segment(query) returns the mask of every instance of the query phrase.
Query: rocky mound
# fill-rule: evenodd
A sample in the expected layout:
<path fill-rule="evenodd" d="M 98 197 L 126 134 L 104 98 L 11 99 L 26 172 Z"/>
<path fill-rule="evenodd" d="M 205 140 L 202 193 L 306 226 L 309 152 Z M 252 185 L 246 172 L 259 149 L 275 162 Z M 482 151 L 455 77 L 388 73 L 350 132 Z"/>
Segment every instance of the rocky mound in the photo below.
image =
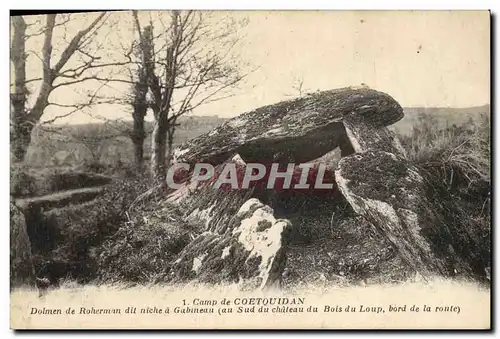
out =
<path fill-rule="evenodd" d="M 174 281 L 185 281 L 195 280 L 206 283 L 240 283 L 243 288 L 264 288 L 275 286 L 280 283 L 285 261 L 285 250 L 289 240 L 291 225 L 287 220 L 276 220 L 273 215 L 273 210 L 256 199 L 248 199 L 240 208 L 230 221 L 225 232 L 205 232 L 193 240 L 180 254 L 171 270 L 171 275 L 175 277 Z"/>
<path fill-rule="evenodd" d="M 455 241 L 457 230 L 449 226 L 442 210 L 436 207 L 428 196 L 429 189 L 418 170 L 406 160 L 404 150 L 395 135 L 385 127 L 403 118 L 402 109 L 396 101 L 386 94 L 366 88 L 345 88 L 337 90 L 322 92 L 303 98 L 260 108 L 233 119 L 209 133 L 186 143 L 176 150 L 176 161 L 191 163 L 202 161 L 218 165 L 238 154 L 244 162 L 259 162 L 300 163 L 312 161 L 338 147 L 342 150 L 342 157 L 335 172 L 335 180 L 341 195 L 329 200 L 333 211 L 341 205 L 350 212 L 340 217 L 333 212 L 330 222 L 332 234 L 340 239 L 320 248 L 328 254 L 324 261 L 315 264 L 317 271 L 327 264 L 341 276 L 347 276 L 350 271 L 355 279 L 378 281 L 382 275 L 397 275 L 391 279 L 405 279 L 416 276 L 425 278 L 432 275 L 472 277 L 477 274 L 477 269 L 454 249 L 461 245 Z M 220 264 L 223 248 L 220 244 L 227 244 L 238 226 L 229 226 L 246 199 L 255 199 L 257 191 L 233 194 L 217 193 L 220 199 L 210 200 L 211 193 L 202 189 L 176 200 L 180 203 L 190 201 L 190 210 L 206 224 L 207 233 L 187 246 L 182 260 L 188 268 L 197 267 L 198 276 L 202 275 L 206 281 L 216 281 L 219 275 L 235 268 L 228 263 Z M 285 262 L 275 274 L 277 280 L 283 280 L 283 273 L 289 276 Z M 319 210 L 309 221 L 312 229 L 317 221 L 325 218 Z M 281 238 L 280 256 L 290 249 L 285 247 L 288 241 Z M 276 199 L 267 200 L 269 214 L 276 206 Z M 253 247 L 261 247 L 262 239 L 255 235 Z M 275 216 L 269 215 L 269 224 L 274 225 Z M 282 196 L 284 192 L 269 192 L 269 195 Z M 346 240 L 342 233 L 352 233 Z M 300 208 L 295 213 L 308 213 Z M 323 200 L 318 203 L 328 209 Z"/>

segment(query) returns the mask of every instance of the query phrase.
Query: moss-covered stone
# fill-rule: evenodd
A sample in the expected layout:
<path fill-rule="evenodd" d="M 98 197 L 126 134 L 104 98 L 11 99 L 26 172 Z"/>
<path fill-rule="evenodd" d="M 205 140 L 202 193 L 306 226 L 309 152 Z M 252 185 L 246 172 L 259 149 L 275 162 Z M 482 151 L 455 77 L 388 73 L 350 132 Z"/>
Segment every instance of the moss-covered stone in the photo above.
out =
<path fill-rule="evenodd" d="M 221 126 L 206 134 L 182 144 L 175 152 L 175 161 L 188 163 L 207 162 L 217 165 L 228 159 L 232 154 L 239 153 L 245 162 L 284 161 L 305 162 L 319 157 L 340 145 L 342 137 L 345 133 L 342 120 L 355 118 L 359 121 L 376 128 L 392 124 L 403 118 L 403 109 L 390 95 L 368 88 L 354 88 L 350 87 L 314 93 L 294 100 L 284 101 L 273 105 L 265 106 L 231 119 Z"/>
<path fill-rule="evenodd" d="M 372 149 L 362 153 L 357 153 L 342 159 L 339 163 L 339 168 L 336 174 L 336 179 L 341 191 L 354 210 L 374 225 L 380 234 L 386 238 L 397 250 L 405 262 L 415 271 L 424 276 L 429 276 L 435 274 L 447 276 L 461 275 L 470 277 L 472 269 L 463 259 L 455 255 L 453 236 L 454 231 L 443 218 L 443 211 L 439 205 L 434 204 L 432 199 L 428 194 L 427 185 L 416 168 L 412 166 L 403 158 L 390 153 Z"/>
<path fill-rule="evenodd" d="M 341 159 L 339 165 L 344 179 L 348 180 L 347 185 L 352 192 L 357 195 L 374 200 L 385 202 L 397 207 L 405 207 L 405 202 L 409 194 L 415 194 L 414 190 L 420 185 L 422 178 L 418 176 L 416 169 L 410 169 L 408 163 L 403 159 L 397 157 L 391 153 L 376 151 L 367 151 L 367 152 L 354 155 Z"/>

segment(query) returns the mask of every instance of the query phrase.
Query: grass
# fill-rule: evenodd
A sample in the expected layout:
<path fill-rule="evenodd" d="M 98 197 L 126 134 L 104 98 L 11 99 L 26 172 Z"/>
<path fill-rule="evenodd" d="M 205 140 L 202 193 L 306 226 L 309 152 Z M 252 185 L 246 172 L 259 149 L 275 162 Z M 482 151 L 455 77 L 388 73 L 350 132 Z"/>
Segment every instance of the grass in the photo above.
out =
<path fill-rule="evenodd" d="M 490 119 L 489 115 L 484 114 L 475 120 L 470 119 L 467 123 L 439 128 L 434 116 L 427 114 L 422 114 L 418 122 L 413 128 L 413 133 L 400 139 L 407 152 L 408 160 L 419 169 L 427 184 L 427 195 L 442 216 L 444 222 L 451 231 L 451 241 L 458 256 L 469 263 L 476 275 L 485 276 L 485 269 L 491 266 L 491 153 Z"/>
<path fill-rule="evenodd" d="M 463 206 L 471 218 L 482 219 L 489 223 L 490 215 L 491 167 L 491 153 L 490 118 L 488 114 L 481 115 L 478 121 L 470 120 L 467 124 L 448 126 L 447 128 L 439 129 L 433 116 L 423 114 L 420 118 L 420 122 L 414 126 L 412 135 L 400 138 L 406 150 L 408 160 L 419 169 L 428 181 L 436 190 L 441 192 L 442 198 L 455 198 L 460 200 L 456 202 L 469 203 Z"/>
<path fill-rule="evenodd" d="M 490 116 L 485 114 L 481 115 L 479 121 L 470 120 L 467 124 L 449 126 L 443 129 L 438 128 L 437 120 L 433 115 L 422 114 L 419 121 L 413 128 L 413 133 L 409 136 L 403 137 L 402 142 L 406 149 L 409 160 L 425 171 L 431 171 L 442 183 L 450 188 L 457 185 L 463 185 L 469 188 L 476 186 L 490 183 L 491 146 L 490 141 Z"/>
<path fill-rule="evenodd" d="M 121 223 L 117 231 L 95 246 L 90 251 L 90 255 L 97 265 L 96 282 L 101 283 L 113 283 L 126 282 L 134 284 L 146 284 L 156 281 L 161 281 L 168 273 L 175 257 L 192 239 L 194 230 L 187 224 L 181 220 L 181 213 L 173 206 L 166 206 L 150 201 L 149 205 L 137 213 L 133 211 L 127 211 L 127 220 Z"/>

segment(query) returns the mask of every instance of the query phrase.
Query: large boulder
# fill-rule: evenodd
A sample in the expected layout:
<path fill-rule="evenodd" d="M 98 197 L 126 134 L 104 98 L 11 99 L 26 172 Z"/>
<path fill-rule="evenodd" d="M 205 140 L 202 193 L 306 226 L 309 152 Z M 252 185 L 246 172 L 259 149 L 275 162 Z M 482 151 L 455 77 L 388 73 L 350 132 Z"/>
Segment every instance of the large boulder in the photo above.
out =
<path fill-rule="evenodd" d="M 289 239 L 291 224 L 286 220 L 276 220 L 273 215 L 273 210 L 256 199 L 249 199 L 241 207 L 228 224 L 224 233 L 220 233 L 208 231 L 199 236 L 182 250 L 170 271 L 174 281 L 196 281 L 206 283 L 238 283 L 242 289 L 261 289 L 279 286 L 286 259 L 286 249 Z"/>
<path fill-rule="evenodd" d="M 439 256 L 436 246 L 441 239 L 444 231 L 437 212 L 426 197 L 425 186 L 422 178 L 416 169 L 408 164 L 405 160 L 391 153 L 375 150 L 361 152 L 341 159 L 336 175 L 337 184 L 342 193 L 356 213 L 360 214 L 373 224 L 377 230 L 393 244 L 409 267 L 424 276 L 448 274 L 447 270 L 454 267 L 445 263 L 445 256 Z M 442 244 L 443 251 L 448 251 L 448 244 Z M 453 258 L 452 253 L 447 253 L 449 258 Z"/>
<path fill-rule="evenodd" d="M 390 95 L 365 87 L 358 88 L 348 87 L 334 90 L 319 92 L 300 98 L 262 107 L 234 118 L 208 133 L 182 144 L 174 153 L 174 161 L 188 163 L 205 162 L 220 164 L 234 154 L 239 154 L 245 162 L 291 162 L 302 163 L 318 158 L 338 147 L 344 148 L 350 146 L 346 142 L 346 135 L 342 121 L 350 117 L 355 117 L 368 125 L 379 127 L 391 125 L 403 117 L 403 109 Z"/>
<path fill-rule="evenodd" d="M 216 167 L 216 175 L 224 163 L 238 159 L 239 165 L 251 162 L 265 164 L 270 162 L 289 163 L 303 163 L 313 161 L 340 147 L 342 157 L 357 151 L 350 136 L 357 134 L 359 127 L 362 133 L 367 125 L 384 139 L 393 137 L 385 127 L 404 117 L 401 106 L 387 94 L 364 87 L 358 88 L 351 87 L 311 94 L 305 97 L 260 108 L 232 119 L 209 133 L 182 144 L 174 153 L 174 161 L 187 163 L 208 162 Z M 207 282 L 230 281 L 263 288 L 281 282 L 290 234 L 291 224 L 287 221 L 276 220 L 273 209 L 254 198 L 263 196 L 266 202 L 277 192 L 263 191 L 258 188 L 231 190 L 214 189 L 212 183 L 194 187 L 187 182 L 168 197 L 168 201 L 182 207 L 188 222 L 202 225 L 205 232 L 199 236 L 181 252 L 171 271 L 174 280 L 195 280 Z"/>
<path fill-rule="evenodd" d="M 405 152 L 398 139 L 387 127 L 404 117 L 402 107 L 387 94 L 364 87 L 360 88 L 346 88 L 316 93 L 305 97 L 260 108 L 234 118 L 207 134 L 183 144 L 175 152 L 175 162 L 189 163 L 208 162 L 219 166 L 235 154 L 239 154 L 243 162 L 257 162 L 302 163 L 314 161 L 336 148 L 340 148 L 342 157 L 335 172 L 336 185 L 356 216 L 364 220 L 360 227 L 377 233 L 368 244 L 381 246 L 363 246 L 365 259 L 359 262 L 359 256 L 342 253 L 342 261 L 359 271 L 365 271 L 362 275 L 369 280 L 366 274 L 376 276 L 376 270 L 385 266 L 384 272 L 397 266 L 398 271 L 426 277 L 437 276 L 473 276 L 475 269 L 468 259 L 459 253 L 460 237 L 457 230 L 449 223 L 441 206 L 437 206 L 428 185 L 419 172 L 406 158 Z M 220 278 L 229 281 L 247 281 L 264 287 L 270 281 L 279 281 L 286 252 L 287 223 L 275 219 L 271 208 L 255 200 L 256 190 L 223 191 L 211 190 L 209 185 L 200 190 L 184 190 L 177 193 L 176 201 L 187 206 L 188 219 L 204 223 L 205 232 L 183 250 L 172 272 L 180 278 L 211 282 Z M 253 248 L 263 248 L 270 240 L 274 262 L 267 260 L 254 262 Z M 244 246 L 240 235 L 246 232 L 252 245 Z M 261 233 L 259 223 L 264 224 L 274 238 Z M 254 211 L 247 208 L 248 203 L 259 207 Z M 274 272 L 271 279 L 262 272 Z M 352 243 L 355 250 L 359 244 Z"/>
<path fill-rule="evenodd" d="M 474 277 L 474 268 L 464 256 L 458 255 L 457 246 L 461 245 L 457 240 L 459 230 L 455 229 L 446 218 L 441 205 L 436 203 L 432 189 L 419 172 L 418 168 L 409 163 L 397 137 L 385 127 L 370 125 L 354 116 L 343 120 L 348 139 L 355 153 L 342 158 L 339 162 L 335 177 L 338 187 L 355 212 L 365 218 L 397 250 L 398 254 L 409 269 L 423 277 L 429 277 L 433 275 Z"/>
<path fill-rule="evenodd" d="M 11 288 L 22 286 L 35 286 L 35 274 L 33 265 L 31 245 L 27 230 L 27 227 L 24 215 L 20 209 L 12 202 L 10 204 L 10 280 Z"/>
<path fill-rule="evenodd" d="M 200 226 L 204 231 L 182 250 L 171 269 L 169 278 L 176 282 L 193 281 L 208 283 L 238 283 L 241 289 L 262 289 L 280 285 L 285 264 L 287 247 L 290 237 L 291 225 L 289 221 L 275 218 L 273 209 L 253 197 L 254 187 L 246 189 L 236 189 L 223 186 L 215 188 L 215 178 L 195 186 L 188 180 L 168 197 L 167 202 L 178 206 L 183 212 L 187 223 Z M 216 178 L 227 163 L 238 164 L 240 170 L 244 169 L 246 164 L 236 155 L 229 161 L 215 167 Z"/>

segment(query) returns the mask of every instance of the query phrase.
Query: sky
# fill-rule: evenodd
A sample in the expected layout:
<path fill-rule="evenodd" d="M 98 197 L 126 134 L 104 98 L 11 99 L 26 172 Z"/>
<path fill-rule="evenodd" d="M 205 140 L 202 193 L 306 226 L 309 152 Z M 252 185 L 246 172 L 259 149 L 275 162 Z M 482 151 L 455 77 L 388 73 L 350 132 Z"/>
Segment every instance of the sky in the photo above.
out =
<path fill-rule="evenodd" d="M 430 107 L 467 107 L 488 104 L 490 99 L 490 20 L 488 11 L 252 11 L 224 12 L 215 13 L 220 16 L 230 15 L 237 19 L 248 18 L 248 24 L 238 34 L 241 38 L 238 44 L 242 64 L 250 64 L 252 71 L 230 98 L 199 107 L 191 114 L 198 115 L 217 115 L 221 117 L 232 117 L 261 106 L 289 99 L 299 93 L 294 87 L 301 79 L 305 91 L 326 90 L 365 83 L 372 88 L 391 94 L 403 107 L 425 106 Z M 115 46 L 120 38 L 127 43 L 134 38 L 129 12 L 113 13 L 114 25 L 103 25 L 97 36 Z M 78 123 L 97 122 L 100 115 L 108 119 L 129 118 L 128 108 L 116 106 L 95 106 L 90 113 L 76 113 L 56 122 L 61 123 Z M 56 91 L 51 97 L 51 101 L 70 103 L 78 98 L 78 88 L 68 88 Z M 28 77 L 38 77 L 41 71 L 41 61 L 33 56 L 29 56 Z M 68 111 L 62 108 L 51 106 L 45 112 L 43 120 L 49 120 Z M 81 28 L 83 23 L 89 21 L 89 15 L 83 14 L 72 19 L 72 30 Z M 28 50 L 41 51 L 42 37 L 28 40 Z M 126 87 L 120 87 L 116 93 L 126 91 Z M 60 31 L 55 35 L 55 39 L 63 37 Z M 144 19 L 147 13 L 141 13 Z"/>

